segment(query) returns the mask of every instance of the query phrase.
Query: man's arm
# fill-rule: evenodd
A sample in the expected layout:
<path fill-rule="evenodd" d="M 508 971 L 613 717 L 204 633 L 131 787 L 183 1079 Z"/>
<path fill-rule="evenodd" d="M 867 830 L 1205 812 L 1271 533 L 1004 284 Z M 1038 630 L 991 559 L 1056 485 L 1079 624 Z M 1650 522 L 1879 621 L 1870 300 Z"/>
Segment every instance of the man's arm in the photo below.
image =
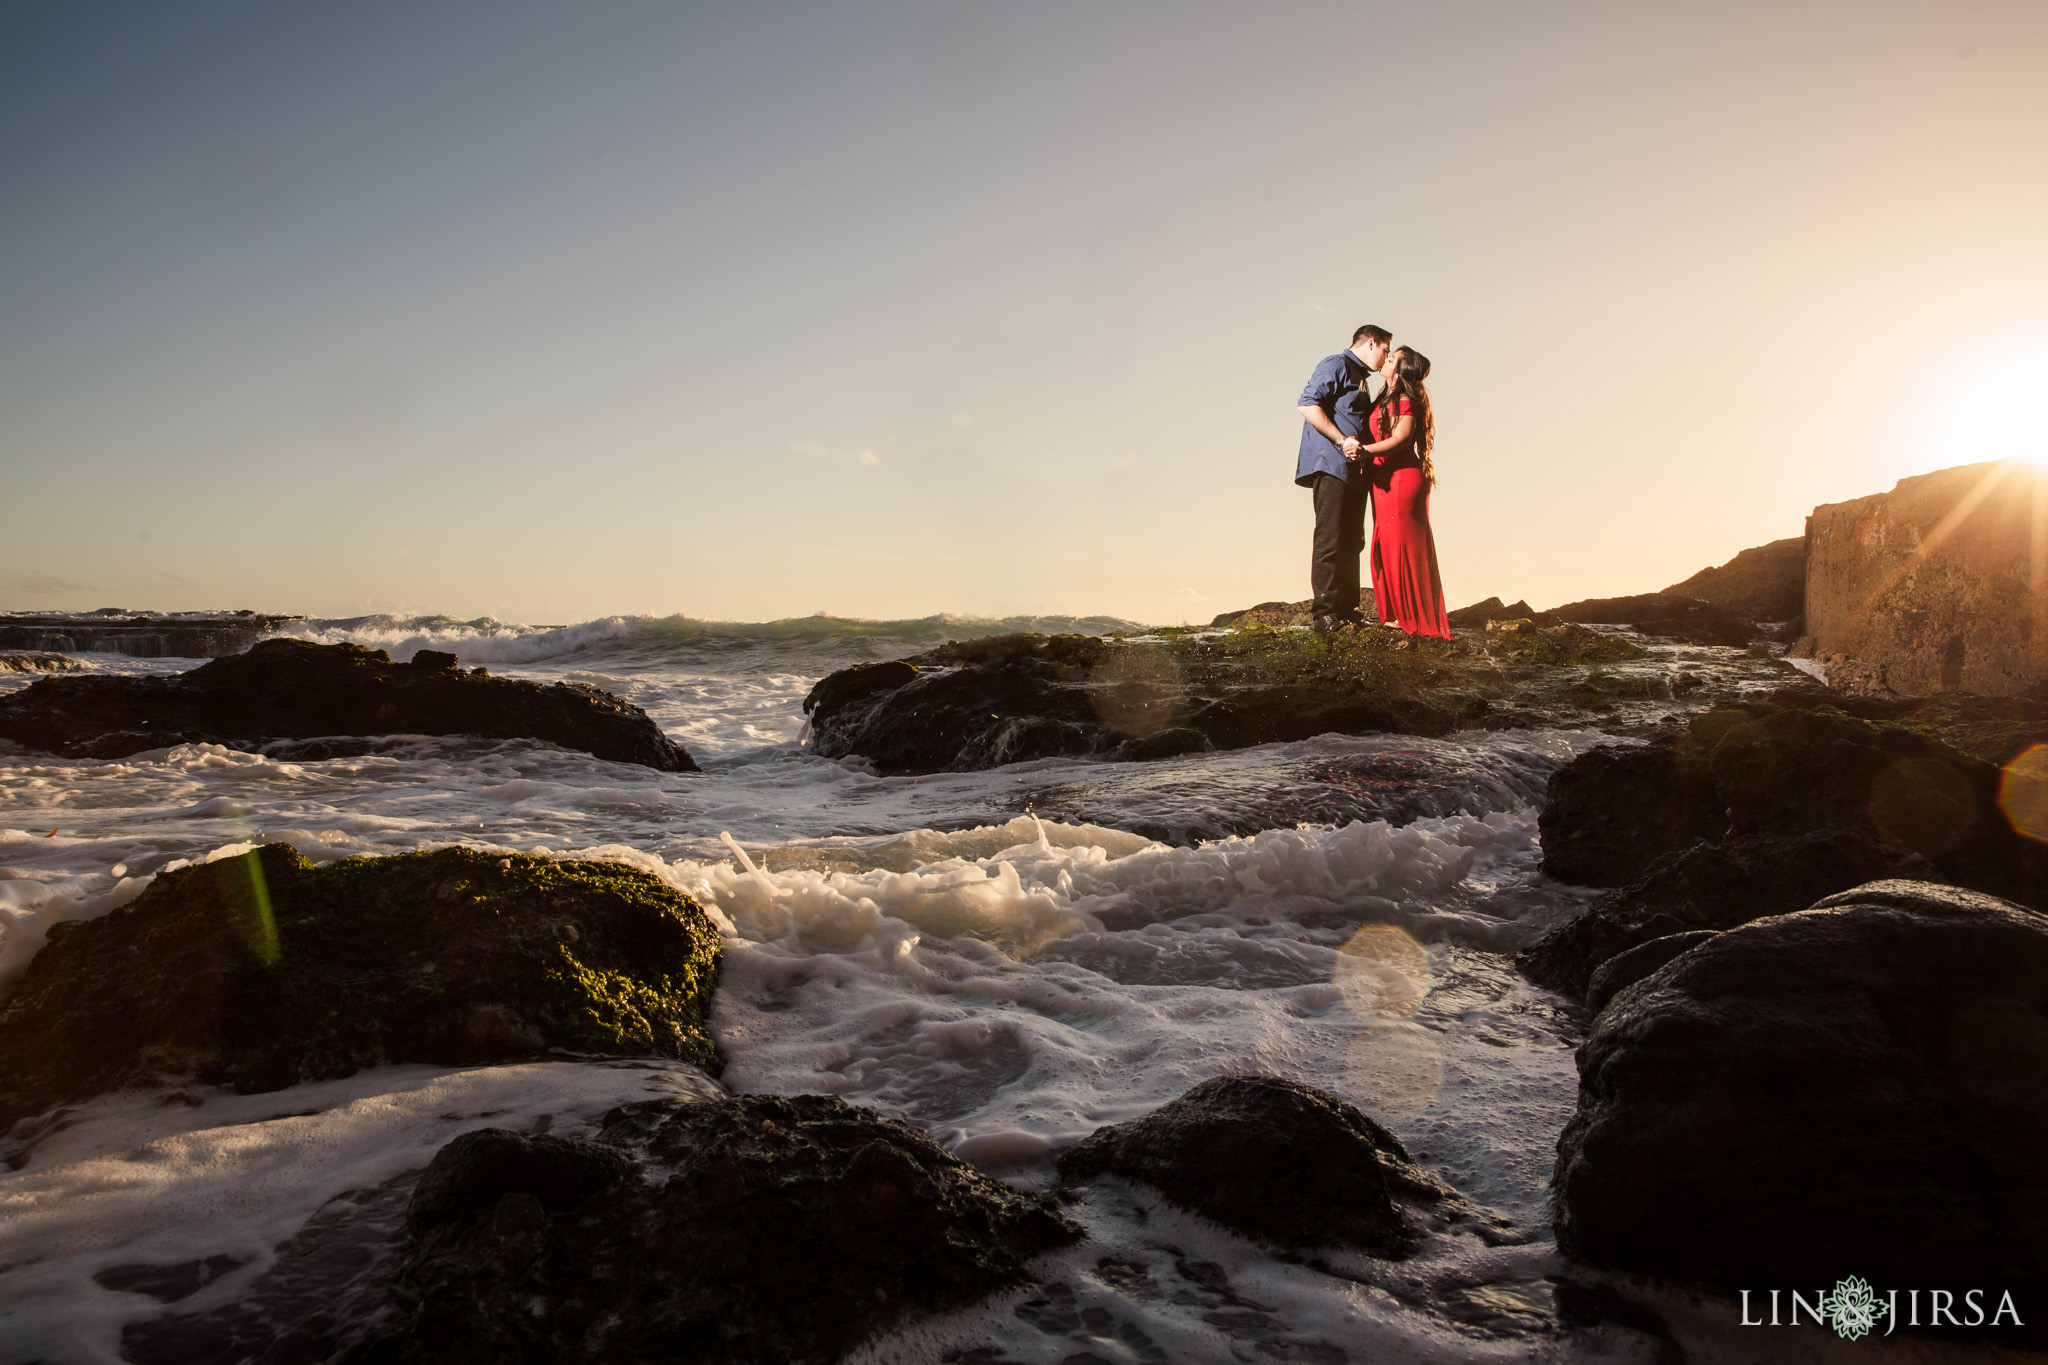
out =
<path fill-rule="evenodd" d="M 1347 459 L 1357 455 L 1360 446 L 1357 438 L 1346 436 L 1338 429 L 1327 412 L 1318 404 L 1301 404 L 1298 410 L 1309 424 L 1333 443 L 1339 446 Z"/>

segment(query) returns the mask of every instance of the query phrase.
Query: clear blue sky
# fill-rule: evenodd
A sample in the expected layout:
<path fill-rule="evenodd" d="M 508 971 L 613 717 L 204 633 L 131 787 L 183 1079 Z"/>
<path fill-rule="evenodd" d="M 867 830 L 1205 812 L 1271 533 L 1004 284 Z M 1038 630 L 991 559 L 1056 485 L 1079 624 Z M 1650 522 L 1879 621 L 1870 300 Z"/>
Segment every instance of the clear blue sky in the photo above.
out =
<path fill-rule="evenodd" d="M 1800 526 L 1810 507 L 1990 453 L 1952 436 L 1982 377 L 2048 354 L 2048 4 L 2011 3 L 1446 4 L 7 4 L 0 7 L 0 608 L 237 607 L 333 614 L 399 609 L 558 622 L 623 611 L 734 618 L 1070 611 L 1170 622 L 1307 591 L 1308 496 L 1291 483 L 1301 381 L 1363 321 L 1382 322 L 1433 357 L 1440 432 L 1436 533 L 1452 605 L 1494 593 L 1537 603 L 1656 588 Z"/>

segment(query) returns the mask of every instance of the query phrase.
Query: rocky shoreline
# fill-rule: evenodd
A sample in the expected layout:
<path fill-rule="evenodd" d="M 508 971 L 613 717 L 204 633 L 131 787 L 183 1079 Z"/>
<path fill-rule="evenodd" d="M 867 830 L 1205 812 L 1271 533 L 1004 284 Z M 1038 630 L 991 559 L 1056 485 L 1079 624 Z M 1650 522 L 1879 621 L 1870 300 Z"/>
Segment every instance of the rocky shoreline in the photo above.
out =
<path fill-rule="evenodd" d="M 65 758 L 116 758 L 178 744 L 215 743 L 238 749 L 264 749 L 278 757 L 319 759 L 367 751 L 349 741 L 398 734 L 531 738 L 662 771 L 697 771 L 689 754 L 665 736 L 641 710 L 597 688 L 488 677 L 484 669 L 461 670 L 454 654 L 421 650 L 407 664 L 394 664 L 386 652 L 348 644 L 320 645 L 280 637 L 173 677 L 49 677 L 0 700 L 0 737 Z"/>
<path fill-rule="evenodd" d="M 2048 1265 L 2048 846 L 2013 826 L 2007 764 L 2048 739 L 2048 694 L 1874 698 L 1828 688 L 1779 660 L 1792 555 L 1780 541 L 1665 591 L 1535 612 L 1494 598 L 1460 610 L 1449 642 L 1367 627 L 1323 636 L 1292 628 L 1300 604 L 1262 603 L 1203 631 L 990 637 L 830 673 L 805 698 L 812 750 L 889 775 L 968 771 L 1057 756 L 1132 761 L 1345 735 L 1569 727 L 1616 736 L 1554 771 L 1540 816 L 1545 875 L 1598 897 L 1514 960 L 1529 980 L 1585 1002 L 1576 1109 L 1559 1133 L 1551 1188 L 1561 1272 L 1504 1308 L 1489 1286 L 1412 1270 L 1451 1246 L 1476 1255 L 1529 1242 L 1532 1233 L 1434 1174 L 1382 1123 L 1336 1095 L 1272 1075 L 1223 1075 L 1057 1152 L 1055 1188 L 1025 1194 L 951 1154 L 924 1130 L 824 1095 L 728 1095 L 707 1019 L 721 961 L 720 921 L 658 878 L 621 865 L 452 849 L 313 865 L 282 843 L 163 874 L 127 907 L 55 928 L 0 1012 L 0 1160 L 25 1167 L 77 1103 L 122 1089 L 266 1092 L 384 1064 L 659 1058 L 703 1069 L 701 1094 L 618 1105 L 588 1137 L 482 1127 L 446 1143 L 383 1202 L 397 1209 L 378 1325 L 341 1357 L 356 1362 L 535 1360 L 830 1361 L 905 1326 L 1031 1281 L 1031 1261 L 1088 1239 L 1087 1202 L 1154 1197 L 1315 1270 L 1419 1308 L 1473 1337 L 1581 1334 L 1614 1323 L 1676 1349 L 1672 1334 L 1629 1286 L 1825 1290 L 1844 1275 L 1985 1294 L 1987 1312 L 2014 1303 L 2007 1346 L 2048 1344 L 2039 1293 Z M 377 651 L 276 639 L 173 679 L 46 678 L 0 702 L 0 736 L 65 757 L 113 757 L 193 741 L 316 757 L 389 733 L 518 735 L 671 772 L 696 766 L 636 709 L 593 689 L 495 680 L 429 651 L 400 666 Z M 123 1338 L 135 1360 L 192 1358 L 224 1329 L 168 1313 Z M 1251 1332 L 1261 1315 L 1205 1264 L 1165 1247 L 1188 1300 Z M 117 1267 L 116 1282 L 173 1303 L 223 1268 Z M 1084 1332 L 1068 1286 L 1047 1283 L 1015 1313 L 1053 1333 Z M 1156 1295 L 1151 1269 L 1103 1257 L 1099 1276 Z M 1169 1358 L 1147 1337 L 1124 1334 L 1115 1349 L 1138 1361 Z"/>
<path fill-rule="evenodd" d="M 1325 635 L 1252 623 L 1232 631 L 1163 631 L 1137 638 L 1018 635 L 955 643 L 910 658 L 843 669 L 820 681 L 805 700 L 812 748 L 827 757 L 860 757 L 882 775 L 970 771 L 1040 758 L 1084 756 L 1125 762 L 1294 741 L 1325 733 L 1445 735 L 1461 729 L 1633 727 L 1655 708 L 1690 710 L 1709 699 L 1698 677 L 1627 636 L 1569 622 L 1540 626 L 1526 619 L 1496 621 L 1443 642 L 1374 627 Z M 1759 645 L 1745 661 L 1748 679 L 1789 687 L 1813 685 Z"/>

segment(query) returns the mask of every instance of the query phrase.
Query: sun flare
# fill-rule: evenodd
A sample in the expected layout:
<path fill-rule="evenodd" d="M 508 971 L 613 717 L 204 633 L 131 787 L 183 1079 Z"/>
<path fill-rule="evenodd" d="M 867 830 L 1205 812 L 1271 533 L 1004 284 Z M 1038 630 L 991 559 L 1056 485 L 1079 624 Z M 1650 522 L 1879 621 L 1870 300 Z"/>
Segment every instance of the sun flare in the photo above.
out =
<path fill-rule="evenodd" d="M 1960 463 L 1990 460 L 2022 460 L 2038 468 L 2048 467 L 2048 350 L 2004 366 L 1959 392 L 1949 431 Z"/>

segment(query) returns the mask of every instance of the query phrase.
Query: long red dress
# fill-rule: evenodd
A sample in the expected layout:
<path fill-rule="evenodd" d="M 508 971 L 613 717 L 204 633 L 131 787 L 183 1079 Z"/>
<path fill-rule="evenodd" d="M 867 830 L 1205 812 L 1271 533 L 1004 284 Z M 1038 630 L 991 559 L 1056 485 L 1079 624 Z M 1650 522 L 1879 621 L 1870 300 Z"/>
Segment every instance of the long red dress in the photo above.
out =
<path fill-rule="evenodd" d="M 1405 447 L 1371 458 L 1372 502 L 1374 516 L 1370 568 L 1375 605 L 1383 622 L 1397 623 L 1408 633 L 1451 639 L 1428 511 L 1430 487 L 1412 441 Z M 1373 442 L 1385 439 L 1381 407 L 1374 406 L 1368 420 Z M 1394 419 L 1412 412 L 1409 398 L 1396 399 Z"/>

